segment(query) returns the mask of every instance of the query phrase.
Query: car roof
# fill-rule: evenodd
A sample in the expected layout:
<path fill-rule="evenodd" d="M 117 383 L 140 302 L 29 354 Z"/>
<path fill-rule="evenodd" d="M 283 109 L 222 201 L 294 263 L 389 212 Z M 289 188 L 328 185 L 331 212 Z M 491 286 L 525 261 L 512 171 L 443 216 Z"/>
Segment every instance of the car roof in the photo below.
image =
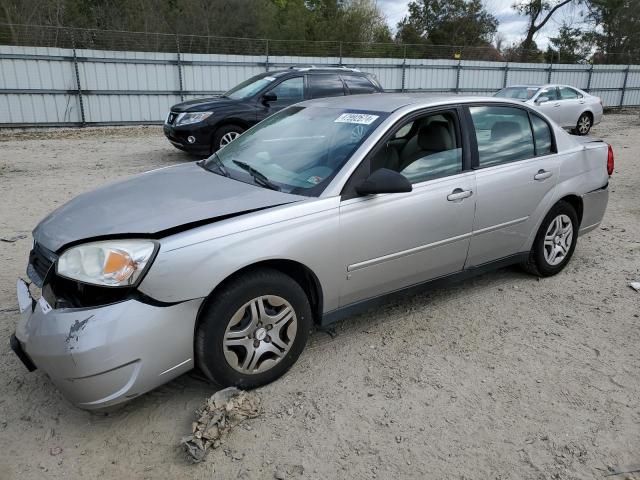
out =
<path fill-rule="evenodd" d="M 374 111 L 390 113 L 403 107 L 413 105 L 426 108 L 433 106 L 466 103 L 510 103 L 521 106 L 522 102 L 503 98 L 474 96 L 468 96 L 445 94 L 413 93 L 375 93 L 371 94 L 365 94 L 323 98 L 304 101 L 297 105 L 308 107 L 314 106 L 328 108 L 362 110 Z"/>

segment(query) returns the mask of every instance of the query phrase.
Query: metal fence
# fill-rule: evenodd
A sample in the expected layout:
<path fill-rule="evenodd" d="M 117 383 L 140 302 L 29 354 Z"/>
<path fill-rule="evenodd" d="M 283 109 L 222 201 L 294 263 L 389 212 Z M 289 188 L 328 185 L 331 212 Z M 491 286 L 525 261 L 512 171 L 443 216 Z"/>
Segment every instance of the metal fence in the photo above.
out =
<path fill-rule="evenodd" d="M 0 27 L 0 127 L 111 125 L 161 122 L 170 106 L 183 100 L 219 94 L 252 75 L 296 65 L 325 65 L 354 67 L 375 74 L 387 91 L 431 92 L 488 95 L 507 85 L 526 83 L 564 83 L 574 85 L 601 97 L 607 107 L 640 106 L 640 65 L 588 64 L 554 64 L 495 61 L 495 48 L 490 54 L 477 49 L 454 47 L 433 47 L 390 44 L 345 44 L 338 42 L 298 42 L 122 32 L 37 27 L 27 36 L 27 29 L 15 29 L 9 34 Z"/>

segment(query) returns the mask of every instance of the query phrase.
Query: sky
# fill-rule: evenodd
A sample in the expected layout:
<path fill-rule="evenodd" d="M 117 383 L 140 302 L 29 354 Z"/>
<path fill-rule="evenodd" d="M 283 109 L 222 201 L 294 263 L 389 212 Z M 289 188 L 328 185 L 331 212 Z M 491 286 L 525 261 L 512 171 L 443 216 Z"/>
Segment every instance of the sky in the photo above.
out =
<path fill-rule="evenodd" d="M 499 22 L 498 32 L 504 36 L 507 45 L 514 43 L 523 38 L 526 28 L 526 20 L 515 12 L 512 7 L 515 0 L 482 0 L 487 10 L 495 16 Z M 539 33 L 536 39 L 539 48 L 545 50 L 549 42 L 549 37 L 553 37 L 557 32 L 563 21 L 577 27 L 583 24 L 582 9 L 571 5 L 566 5 L 556 13 Z M 407 14 L 409 0 L 375 0 L 386 18 L 393 31 L 395 31 L 397 23 Z"/>

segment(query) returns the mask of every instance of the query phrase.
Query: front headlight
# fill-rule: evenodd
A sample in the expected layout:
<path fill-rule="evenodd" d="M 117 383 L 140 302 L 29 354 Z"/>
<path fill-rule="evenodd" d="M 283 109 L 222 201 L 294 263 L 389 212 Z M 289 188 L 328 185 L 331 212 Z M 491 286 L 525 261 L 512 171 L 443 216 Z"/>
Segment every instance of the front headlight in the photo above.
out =
<path fill-rule="evenodd" d="M 190 113 L 186 112 L 184 113 L 180 113 L 177 118 L 175 125 L 178 126 L 196 123 L 203 121 L 214 113 L 210 111 L 208 112 L 198 112 Z"/>
<path fill-rule="evenodd" d="M 87 283 L 98 285 L 116 287 L 134 285 L 150 263 L 156 250 L 156 243 L 150 240 L 114 240 L 89 243 L 70 248 L 59 257 L 57 264 L 57 273 L 61 276 Z"/>

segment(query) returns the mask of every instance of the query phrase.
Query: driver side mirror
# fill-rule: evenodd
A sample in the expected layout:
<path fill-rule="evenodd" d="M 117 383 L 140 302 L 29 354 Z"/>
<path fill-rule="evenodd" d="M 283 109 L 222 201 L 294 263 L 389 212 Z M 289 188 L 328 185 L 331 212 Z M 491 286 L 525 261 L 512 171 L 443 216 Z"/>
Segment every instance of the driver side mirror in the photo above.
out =
<path fill-rule="evenodd" d="M 549 97 L 545 96 L 542 96 L 537 99 L 535 103 L 538 104 L 540 104 L 548 102 L 550 100 Z"/>
<path fill-rule="evenodd" d="M 412 191 L 412 186 L 408 179 L 396 171 L 384 168 L 382 168 L 375 171 L 365 180 L 354 188 L 359 195 L 370 195 L 388 193 L 400 193 Z"/>
<path fill-rule="evenodd" d="M 273 92 L 266 92 L 262 97 L 262 101 L 265 105 L 277 101 L 277 95 Z"/>

